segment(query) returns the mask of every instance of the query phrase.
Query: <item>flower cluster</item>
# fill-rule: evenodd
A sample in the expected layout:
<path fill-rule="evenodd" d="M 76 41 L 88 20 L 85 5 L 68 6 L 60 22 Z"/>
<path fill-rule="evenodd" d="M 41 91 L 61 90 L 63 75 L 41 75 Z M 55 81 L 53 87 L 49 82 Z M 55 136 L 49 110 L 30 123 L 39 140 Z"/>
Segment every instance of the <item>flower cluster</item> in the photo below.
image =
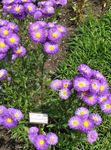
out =
<path fill-rule="evenodd" d="M 96 104 L 99 104 L 100 107 L 103 112 L 107 113 L 111 113 L 111 100 L 110 95 L 111 95 L 109 91 L 109 87 L 105 77 L 98 71 L 92 69 L 88 66 L 84 64 L 82 64 L 78 66 L 78 71 L 81 73 L 75 77 L 73 81 L 73 84 L 74 88 L 78 93 L 78 95 L 83 101 L 84 102 L 89 106 L 92 106 Z"/>
<path fill-rule="evenodd" d="M 19 29 L 18 25 L 14 24 L 16 23 L 8 22 L 10 21 L 0 19 L 0 60 L 1 60 L 6 57 L 7 54 L 10 49 L 11 51 L 12 57 L 12 61 L 13 61 L 18 57 L 23 57 L 26 53 L 26 49 L 22 46 L 20 44 L 20 38 L 18 34 Z"/>
<path fill-rule="evenodd" d="M 29 139 L 34 145 L 37 150 L 47 150 L 50 144 L 51 145 L 56 145 L 58 142 L 58 137 L 55 133 L 51 132 L 45 135 L 41 134 L 39 134 L 39 129 L 36 127 L 31 127 L 28 132 L 28 135 Z"/>
<path fill-rule="evenodd" d="M 0 69 L 0 81 L 5 80 L 6 80 L 10 81 L 11 79 L 11 78 L 8 73 L 8 71 L 4 69 Z"/>
<path fill-rule="evenodd" d="M 59 6 L 63 6 L 67 4 L 67 0 L 50 0 L 46 1 L 38 2 L 38 6 L 36 6 L 33 2 L 33 0 L 2 0 L 3 7 L 4 11 L 8 12 L 12 14 L 13 14 L 14 17 L 21 20 L 22 19 L 24 19 L 27 15 L 31 15 L 32 16 L 36 19 L 38 19 L 44 17 L 48 17 L 54 14 L 55 12 L 55 7 Z"/>
<path fill-rule="evenodd" d="M 36 43 L 42 43 L 44 46 L 44 52 L 50 55 L 52 55 L 58 52 L 59 51 L 59 47 L 58 43 L 66 33 L 67 32 L 65 27 L 61 25 L 57 25 L 56 23 L 50 23 L 52 22 L 47 23 L 43 21 L 37 21 L 33 23 L 30 23 L 30 24 L 28 28 L 29 35 L 32 41 Z"/>
<path fill-rule="evenodd" d="M 90 114 L 88 109 L 84 107 L 80 107 L 75 111 L 75 115 L 71 117 L 68 121 L 68 125 L 70 129 L 78 130 L 87 134 L 87 140 L 90 144 L 91 143 L 95 142 L 98 138 L 98 134 L 96 130 L 94 130 L 94 127 L 100 125 L 102 123 L 102 119 L 100 115 L 97 113 L 92 113 Z"/>
<path fill-rule="evenodd" d="M 0 125 L 4 127 L 9 129 L 12 128 L 16 127 L 18 123 L 23 117 L 23 115 L 21 111 L 17 109 L 13 108 L 6 108 L 5 106 L 1 105 L 0 106 Z"/>
<path fill-rule="evenodd" d="M 63 79 L 65 80 L 61 80 L 55 79 L 57 80 L 53 80 L 50 85 L 51 89 L 56 90 L 60 91 L 59 92 L 59 97 L 64 100 L 66 100 L 70 97 L 71 93 L 71 90 L 73 86 L 73 82 L 71 80 L 67 80 Z"/>

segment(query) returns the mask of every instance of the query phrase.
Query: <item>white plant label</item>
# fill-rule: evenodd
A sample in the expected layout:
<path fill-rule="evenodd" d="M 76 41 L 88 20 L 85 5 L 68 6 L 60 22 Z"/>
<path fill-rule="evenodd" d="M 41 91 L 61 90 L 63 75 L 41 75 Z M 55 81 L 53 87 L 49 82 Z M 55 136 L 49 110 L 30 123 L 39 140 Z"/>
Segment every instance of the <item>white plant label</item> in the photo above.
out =
<path fill-rule="evenodd" d="M 37 113 L 29 113 L 29 119 L 30 123 L 44 124 L 48 124 L 48 115 L 47 114 Z"/>

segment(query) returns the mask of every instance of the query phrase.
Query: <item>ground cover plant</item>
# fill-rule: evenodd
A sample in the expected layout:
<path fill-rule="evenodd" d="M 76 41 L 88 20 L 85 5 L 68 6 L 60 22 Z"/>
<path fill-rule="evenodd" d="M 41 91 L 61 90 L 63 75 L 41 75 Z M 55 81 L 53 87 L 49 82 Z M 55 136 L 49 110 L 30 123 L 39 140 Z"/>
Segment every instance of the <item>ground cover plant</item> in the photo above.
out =
<path fill-rule="evenodd" d="M 111 31 L 110 27 L 111 19 L 111 9 L 104 16 L 98 19 L 97 18 L 89 17 L 84 24 L 81 25 L 77 28 L 76 33 L 72 33 L 70 40 L 65 45 L 69 46 L 66 52 L 64 52 L 68 54 L 64 57 L 64 61 L 61 61 L 57 69 L 51 72 L 47 72 L 48 68 L 45 68 L 45 62 L 48 58 L 53 60 L 52 58 L 43 54 L 43 49 L 42 45 L 32 43 L 28 36 L 28 28 L 29 22 L 33 22 L 32 18 L 28 16 L 24 22 L 20 21 L 20 22 L 15 19 L 13 21 L 19 25 L 20 29 L 21 44 L 27 49 L 27 55 L 23 58 L 15 60 L 12 64 L 9 59 L 1 60 L 0 63 L 0 67 L 5 68 L 11 76 L 11 82 L 4 80 L 0 83 L 0 105 L 4 105 L 8 107 L 16 108 L 22 111 L 24 115 L 24 117 L 19 123 L 17 127 L 11 130 L 6 130 L 6 132 L 11 133 L 11 137 L 20 142 L 19 147 L 15 147 L 14 149 L 34 150 L 35 149 L 33 145 L 28 138 L 28 129 L 33 126 L 29 122 L 28 114 L 30 111 L 35 112 L 41 112 L 48 113 L 49 117 L 49 125 L 38 125 L 41 134 L 53 132 L 57 134 L 58 138 L 58 144 L 48 149 L 79 150 L 99 150 L 100 148 L 104 150 L 110 150 L 111 146 L 110 142 L 110 138 L 111 132 L 110 133 L 111 120 L 109 115 L 102 113 L 99 107 L 95 105 L 94 107 L 87 107 L 77 96 L 75 91 L 72 91 L 70 98 L 66 101 L 61 101 L 56 92 L 50 89 L 50 84 L 52 80 L 56 79 L 60 79 L 65 81 L 66 79 L 71 80 L 77 73 L 77 66 L 81 64 L 87 64 L 92 68 L 99 71 L 105 75 L 110 87 L 110 75 L 111 71 L 110 66 L 110 60 L 111 54 L 110 50 L 111 46 L 110 42 L 111 40 Z M 86 142 L 86 135 L 76 131 L 70 130 L 67 124 L 69 119 L 79 106 L 86 107 L 90 110 L 90 113 L 99 113 L 103 120 L 102 124 L 100 125 L 96 129 L 99 134 L 99 139 L 92 146 Z M 12 21 L 12 17 L 9 15 L 6 15 L 1 17 Z M 6 149 L 5 145 L 1 145 L 1 150 Z M 55 16 L 50 19 L 55 21 Z M 1 142 L 4 137 L 0 136 Z M 96 138 L 97 136 L 95 132 Z"/>

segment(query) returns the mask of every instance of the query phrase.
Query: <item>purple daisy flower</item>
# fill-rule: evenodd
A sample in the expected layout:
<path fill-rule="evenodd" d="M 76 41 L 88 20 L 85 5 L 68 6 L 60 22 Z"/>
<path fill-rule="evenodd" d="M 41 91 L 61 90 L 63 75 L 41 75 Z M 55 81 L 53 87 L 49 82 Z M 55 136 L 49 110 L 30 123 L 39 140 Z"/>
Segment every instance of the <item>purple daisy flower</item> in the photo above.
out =
<path fill-rule="evenodd" d="M 49 145 L 47 144 L 45 140 L 46 136 L 44 135 L 38 135 L 36 139 L 35 140 L 34 144 L 37 149 L 40 150 L 44 150 L 48 149 Z"/>
<path fill-rule="evenodd" d="M 78 77 L 78 76 L 74 78 L 73 85 L 75 90 L 79 92 L 79 91 L 83 92 L 89 90 L 89 82 L 86 78 L 82 77 Z"/>
<path fill-rule="evenodd" d="M 54 14 L 55 12 L 55 11 L 54 7 L 53 7 L 49 5 L 47 6 L 45 6 L 43 10 L 42 9 L 43 14 L 48 15 L 49 15 L 49 16 Z"/>
<path fill-rule="evenodd" d="M 5 116 L 8 112 L 7 108 L 5 106 L 1 105 L 0 106 L 0 117 L 1 117 Z"/>
<path fill-rule="evenodd" d="M 48 39 L 53 42 L 59 42 L 60 41 L 62 37 L 62 33 L 59 31 L 54 27 L 55 28 L 51 28 L 49 31 L 48 35 Z"/>
<path fill-rule="evenodd" d="M 0 36 L 3 38 L 5 38 L 12 33 L 12 30 L 8 29 L 10 28 L 5 26 L 3 27 L 1 27 L 0 30 Z"/>
<path fill-rule="evenodd" d="M 36 10 L 34 14 L 34 19 L 38 19 L 43 17 L 43 14 L 41 10 Z"/>
<path fill-rule="evenodd" d="M 86 92 L 78 92 L 77 95 L 79 98 L 83 99 L 84 95 L 85 97 L 89 91 L 84 91 Z"/>
<path fill-rule="evenodd" d="M 106 102 L 110 94 L 109 93 L 105 93 L 98 96 L 98 103 L 100 104 L 104 102 L 105 100 Z"/>
<path fill-rule="evenodd" d="M 14 51 L 14 52 L 17 56 L 18 57 L 22 57 L 26 55 L 26 51 L 25 47 L 21 46 L 17 47 Z"/>
<path fill-rule="evenodd" d="M 87 95 L 83 97 L 83 101 L 89 106 L 92 106 L 96 104 L 98 99 L 98 98 L 96 94 L 88 93 Z"/>
<path fill-rule="evenodd" d="M 106 113 L 110 114 L 111 112 L 111 101 L 109 100 L 106 101 L 101 104 L 100 105 L 101 110 L 105 113 Z"/>
<path fill-rule="evenodd" d="M 24 4 L 25 10 L 26 12 L 31 15 L 35 15 L 34 14 L 36 10 L 36 6 L 32 3 L 26 3 Z"/>
<path fill-rule="evenodd" d="M 38 135 L 39 129 L 36 127 L 31 127 L 30 129 L 29 127 L 28 136 L 29 139 L 33 144 Z"/>
<path fill-rule="evenodd" d="M 55 4 L 53 5 L 59 5 L 63 6 L 67 4 L 67 0 L 53 0 L 51 1 Z"/>
<path fill-rule="evenodd" d="M 76 116 L 72 116 L 68 121 L 68 125 L 70 129 L 80 129 L 82 121 L 80 117 Z"/>
<path fill-rule="evenodd" d="M 5 128 L 13 128 L 17 126 L 17 122 L 15 120 L 14 121 L 10 115 L 5 115 L 3 118 L 3 123 L 2 123 Z"/>
<path fill-rule="evenodd" d="M 30 23 L 28 28 L 29 34 L 34 31 L 36 31 L 40 28 L 42 28 L 42 26 L 37 22 L 33 22 L 35 23 Z"/>
<path fill-rule="evenodd" d="M 65 35 L 67 31 L 67 30 L 64 26 L 60 25 L 57 25 L 56 27 L 58 31 L 62 33 L 62 35 Z"/>
<path fill-rule="evenodd" d="M 78 71 L 84 76 L 90 78 L 93 74 L 92 69 L 88 66 L 84 64 L 82 64 L 78 66 Z"/>
<path fill-rule="evenodd" d="M 12 13 L 15 15 L 22 15 L 24 12 L 24 7 L 20 4 L 14 4 L 11 10 L 11 14 Z"/>
<path fill-rule="evenodd" d="M 55 27 L 56 22 L 55 24 L 55 22 L 51 22 L 47 23 L 47 28 L 51 28 Z"/>
<path fill-rule="evenodd" d="M 16 1 L 14 0 L 2 0 L 2 4 L 5 5 L 9 5 L 14 3 Z"/>
<path fill-rule="evenodd" d="M 71 90 L 73 86 L 72 82 L 73 81 L 64 79 L 63 81 L 62 79 L 62 88 L 67 88 Z"/>
<path fill-rule="evenodd" d="M 42 28 L 39 29 L 30 33 L 31 39 L 35 42 L 45 43 L 46 39 L 45 32 L 46 31 Z"/>
<path fill-rule="evenodd" d="M 4 53 L 3 54 L 7 52 L 9 48 L 10 47 L 6 44 L 4 39 L 0 38 L 0 53 Z"/>
<path fill-rule="evenodd" d="M 33 1 L 31 0 L 21 0 L 22 3 L 31 3 Z"/>
<path fill-rule="evenodd" d="M 9 23 L 9 21 L 1 19 L 0 20 L 0 27 L 5 26 Z"/>
<path fill-rule="evenodd" d="M 8 111 L 9 115 L 13 118 L 14 121 L 19 121 L 23 118 L 23 114 L 20 110 L 13 108 L 9 108 Z"/>
<path fill-rule="evenodd" d="M 13 7 L 13 5 L 3 5 L 3 10 L 8 12 L 12 12 L 11 11 Z"/>
<path fill-rule="evenodd" d="M 92 79 L 90 82 L 90 92 L 94 93 L 98 93 L 100 89 L 100 82 L 98 80 Z"/>
<path fill-rule="evenodd" d="M 98 134 L 96 130 L 92 130 L 88 132 L 87 137 L 87 141 L 92 144 L 94 142 L 98 139 Z"/>
<path fill-rule="evenodd" d="M 62 88 L 62 81 L 57 79 L 55 80 L 53 80 L 50 85 L 51 89 L 56 90 L 58 90 Z"/>
<path fill-rule="evenodd" d="M 58 142 L 58 136 L 54 133 L 51 132 L 47 134 L 46 137 L 46 142 L 50 145 L 56 145 Z"/>
<path fill-rule="evenodd" d="M 7 70 L 3 69 L 0 69 L 0 80 L 6 79 L 8 73 Z"/>
<path fill-rule="evenodd" d="M 11 47 L 15 47 L 19 45 L 20 41 L 20 39 L 18 35 L 14 33 L 10 35 L 6 38 L 5 42 L 6 40 L 7 45 L 9 45 Z"/>
<path fill-rule="evenodd" d="M 100 94 L 108 92 L 109 88 L 108 84 L 106 83 L 108 82 L 102 82 L 100 85 Z"/>
<path fill-rule="evenodd" d="M 99 80 L 100 81 L 106 81 L 106 79 L 103 74 L 98 71 L 94 70 L 93 71 L 93 77 Z"/>
<path fill-rule="evenodd" d="M 50 55 L 56 54 L 59 50 L 59 45 L 55 43 L 50 42 L 46 42 L 44 45 L 44 52 Z"/>
<path fill-rule="evenodd" d="M 17 24 L 11 22 L 9 23 L 8 24 L 8 28 L 9 28 L 15 32 L 18 33 L 19 32 L 19 28 Z"/>
<path fill-rule="evenodd" d="M 87 108 L 83 107 L 81 107 L 77 108 L 77 110 L 75 111 L 75 115 L 80 116 L 78 117 L 85 119 L 83 118 L 88 118 L 89 116 L 89 110 Z"/>
<path fill-rule="evenodd" d="M 95 125 L 100 125 L 102 123 L 102 119 L 100 115 L 97 113 L 91 113 L 89 117 L 93 122 Z"/>
<path fill-rule="evenodd" d="M 92 121 L 88 119 L 83 119 L 81 125 L 81 131 L 85 132 L 86 133 L 94 128 L 94 125 Z"/>
<path fill-rule="evenodd" d="M 65 89 L 60 89 L 59 93 L 59 97 L 63 100 L 66 100 L 70 97 L 71 93 L 69 89 L 67 89 L 63 88 Z"/>

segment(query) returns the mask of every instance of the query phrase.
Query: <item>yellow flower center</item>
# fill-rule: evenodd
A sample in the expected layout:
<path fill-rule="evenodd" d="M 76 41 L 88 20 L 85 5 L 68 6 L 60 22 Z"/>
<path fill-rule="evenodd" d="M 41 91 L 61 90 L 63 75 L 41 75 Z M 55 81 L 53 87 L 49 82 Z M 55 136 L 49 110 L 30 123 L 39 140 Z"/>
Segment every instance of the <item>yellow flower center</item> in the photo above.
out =
<path fill-rule="evenodd" d="M 16 7 L 15 9 L 18 13 L 20 11 L 20 7 Z"/>
<path fill-rule="evenodd" d="M 18 113 L 15 113 L 14 115 L 16 118 L 19 117 Z"/>
<path fill-rule="evenodd" d="M 92 98 L 94 97 L 90 96 L 87 98 L 91 101 L 94 99 Z"/>
<path fill-rule="evenodd" d="M 96 122 L 98 119 L 95 115 L 93 118 Z"/>
<path fill-rule="evenodd" d="M 3 72 L 1 72 L 0 75 L 1 78 L 3 76 Z"/>
<path fill-rule="evenodd" d="M 15 38 L 11 38 L 9 39 L 11 43 L 14 43 L 15 42 Z"/>
<path fill-rule="evenodd" d="M 37 32 L 36 34 L 36 38 L 40 38 L 41 36 L 40 32 Z"/>
<path fill-rule="evenodd" d="M 110 109 L 111 107 L 111 105 L 110 104 L 106 104 L 106 108 Z"/>
<path fill-rule="evenodd" d="M 54 86 L 57 87 L 58 85 L 58 83 L 55 83 Z"/>
<path fill-rule="evenodd" d="M 92 86 L 95 90 L 97 86 L 96 84 L 92 84 Z"/>
<path fill-rule="evenodd" d="M 87 94 L 87 92 L 83 92 L 83 95 L 86 96 Z"/>
<path fill-rule="evenodd" d="M 71 123 L 75 126 L 79 125 L 78 124 L 78 121 L 76 120 L 75 120 Z"/>
<path fill-rule="evenodd" d="M 40 145 L 44 145 L 44 140 L 40 140 L 39 144 L 40 142 Z"/>
<path fill-rule="evenodd" d="M 0 42 L 0 47 L 3 48 L 5 47 L 5 43 L 4 42 Z"/>
<path fill-rule="evenodd" d="M 89 125 L 89 122 L 88 121 L 84 121 L 83 125 L 86 127 L 90 126 Z"/>
<path fill-rule="evenodd" d="M 108 98 L 104 97 L 100 100 L 104 101 Z"/>
<path fill-rule="evenodd" d="M 63 91 L 63 95 L 66 96 L 67 92 L 65 91 Z"/>
<path fill-rule="evenodd" d="M 101 92 L 104 91 L 105 87 L 104 86 L 100 86 L 100 90 Z"/>
<path fill-rule="evenodd" d="M 7 6 L 8 9 L 11 9 L 13 7 L 11 6 Z"/>
<path fill-rule="evenodd" d="M 82 82 L 80 82 L 79 85 L 81 87 L 83 87 L 85 84 Z"/>
<path fill-rule="evenodd" d="M 68 84 L 66 82 L 64 85 L 64 88 L 67 88 L 68 86 Z"/>
<path fill-rule="evenodd" d="M 58 35 L 55 31 L 52 35 L 55 39 Z"/>
<path fill-rule="evenodd" d="M 22 49 L 19 49 L 15 52 L 18 54 L 20 54 L 22 51 Z"/>
<path fill-rule="evenodd" d="M 49 50 L 52 50 L 50 51 L 54 50 L 54 46 L 52 45 L 50 45 L 49 48 Z"/>
<path fill-rule="evenodd" d="M 32 8 L 31 5 L 30 7 L 29 5 L 28 8 L 31 12 Z"/>
<path fill-rule="evenodd" d="M 7 120 L 8 123 L 11 123 L 12 121 L 11 117 L 10 119 L 9 117 Z"/>
<path fill-rule="evenodd" d="M 9 31 L 8 33 L 8 30 L 4 30 L 3 33 L 4 35 L 8 35 Z"/>
<path fill-rule="evenodd" d="M 84 115 L 85 114 L 82 110 L 80 113 L 80 115 Z"/>
<path fill-rule="evenodd" d="M 63 32 L 62 28 L 59 27 L 58 30 L 61 32 Z"/>

